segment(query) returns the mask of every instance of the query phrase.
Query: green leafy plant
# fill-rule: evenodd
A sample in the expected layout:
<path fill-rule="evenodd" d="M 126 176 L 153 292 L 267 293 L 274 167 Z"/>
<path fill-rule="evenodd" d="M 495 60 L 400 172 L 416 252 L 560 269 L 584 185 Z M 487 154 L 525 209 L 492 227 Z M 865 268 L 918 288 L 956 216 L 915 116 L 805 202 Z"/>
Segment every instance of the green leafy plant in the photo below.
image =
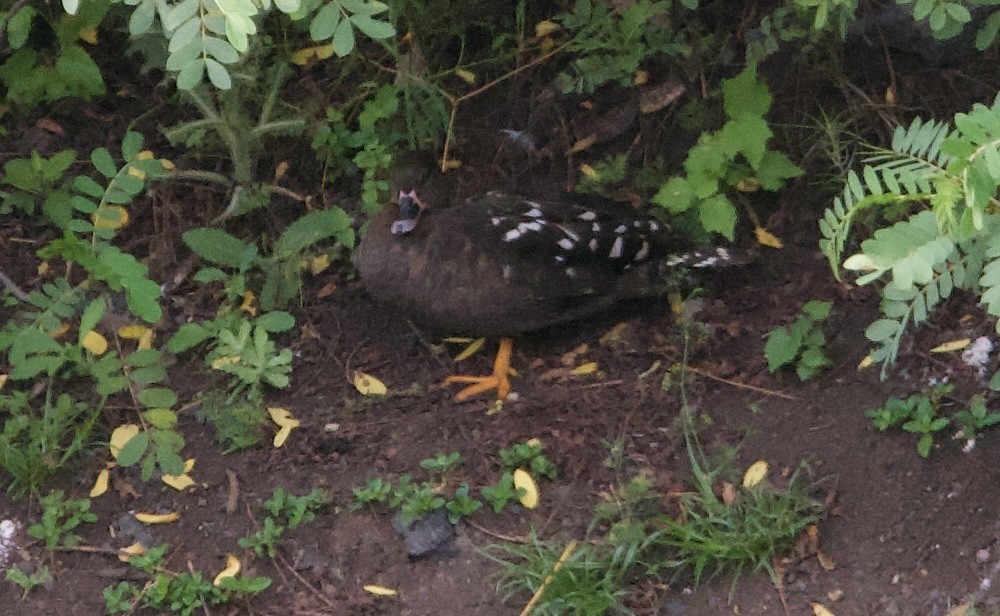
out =
<path fill-rule="evenodd" d="M 486 486 L 481 489 L 482 494 L 484 498 L 492 507 L 495 513 L 499 513 L 509 504 L 518 500 L 523 493 L 523 489 L 515 488 L 513 480 L 513 474 L 509 471 L 505 471 L 502 475 L 498 483 L 491 486 Z"/>
<path fill-rule="evenodd" d="M 150 578 L 145 587 L 140 588 L 128 582 L 121 582 L 113 587 L 106 587 L 103 591 L 106 612 L 110 614 L 133 612 L 138 605 L 152 609 L 188 616 L 196 610 L 207 610 L 208 606 L 226 603 L 236 599 L 261 593 L 271 585 L 271 579 L 262 576 L 248 577 L 237 575 L 221 579 L 217 586 L 200 572 L 192 570 L 179 573 L 168 570 L 164 555 L 168 547 L 164 544 L 150 549 L 145 555 L 134 556 L 129 559 L 129 564 Z"/>
<path fill-rule="evenodd" d="M 731 240 L 735 230 L 738 211 L 728 195 L 735 190 L 749 191 L 760 189 L 777 192 L 786 181 L 803 173 L 783 153 L 767 148 L 773 133 L 765 118 L 773 99 L 766 85 L 758 80 L 755 67 L 750 66 L 734 78 L 722 81 L 723 105 L 727 121 L 718 131 L 704 133 L 690 150 L 684 163 L 685 175 L 671 177 L 651 200 L 672 214 L 693 216 L 700 228 L 709 233 L 718 233 Z"/>
<path fill-rule="evenodd" d="M 29 216 L 41 213 L 50 221 L 61 227 L 66 225 L 72 217 L 71 191 L 65 182 L 60 182 L 66 172 L 76 159 L 76 152 L 72 150 L 63 150 L 48 158 L 40 156 L 37 152 L 33 152 L 30 159 L 11 159 L 5 163 L 0 183 L 9 188 L 0 191 L 0 214 L 9 214 L 15 209 Z"/>
<path fill-rule="evenodd" d="M 357 510 L 367 506 L 385 504 L 389 499 L 393 492 L 392 483 L 380 477 L 372 477 L 367 479 L 363 487 L 354 488 L 352 492 L 353 498 L 350 509 Z"/>
<path fill-rule="evenodd" d="M 89 499 L 65 499 L 64 494 L 61 490 L 56 490 L 38 500 L 43 508 L 41 521 L 29 527 L 27 531 L 30 536 L 43 540 L 47 549 L 52 550 L 61 545 L 71 547 L 75 546 L 79 543 L 80 537 L 72 532 L 82 524 L 96 522 L 97 516 L 90 509 L 91 503 Z"/>
<path fill-rule="evenodd" d="M 33 588 L 39 586 L 43 586 L 51 583 L 53 579 L 47 565 L 40 565 L 36 571 L 29 573 L 16 566 L 7 569 L 4 578 L 21 588 L 23 592 L 22 599 L 26 598 Z"/>
<path fill-rule="evenodd" d="M 287 227 L 274 244 L 270 256 L 262 256 L 256 244 L 245 243 L 222 230 L 211 228 L 197 228 L 184 233 L 183 238 L 186 245 L 210 265 L 196 273 L 195 280 L 205 283 L 223 281 L 229 304 L 237 304 L 243 300 L 246 292 L 252 288 L 259 289 L 258 297 L 261 308 L 267 312 L 286 307 L 301 291 L 300 261 L 306 249 L 321 241 L 332 238 L 348 249 L 353 247 L 355 238 L 350 219 L 342 209 L 333 208 L 304 215 Z"/>
<path fill-rule="evenodd" d="M 404 491 L 400 491 L 397 497 L 399 501 L 398 506 L 401 516 L 402 524 L 407 525 L 438 509 L 445 507 L 446 503 L 445 499 L 437 494 L 430 483 L 422 483 L 417 485 L 411 485 Z"/>
<path fill-rule="evenodd" d="M 210 423 L 215 428 L 217 440 L 223 445 L 223 453 L 228 454 L 252 447 L 260 442 L 265 436 L 264 426 L 268 420 L 267 412 L 262 405 L 250 402 L 240 403 L 225 403 L 225 396 L 214 394 L 208 396 L 197 413 L 201 419 Z"/>
<path fill-rule="evenodd" d="M 514 444 L 509 448 L 500 450 L 499 455 L 502 464 L 505 470 L 510 471 L 521 467 L 528 471 L 537 478 L 557 479 L 557 467 L 544 454 L 544 445 L 539 441 L 533 439 L 523 443 Z"/>
<path fill-rule="evenodd" d="M 6 491 L 16 496 L 22 496 L 39 488 L 74 456 L 83 450 L 100 410 L 91 409 L 87 404 L 75 401 L 66 394 L 60 395 L 53 400 L 50 393 L 37 405 L 30 400 L 27 392 L 13 392 L 0 398 L 0 409 L 9 414 L 0 432 L 0 466 L 11 478 Z"/>
<path fill-rule="evenodd" d="M 469 495 L 470 489 L 467 483 L 462 482 L 455 491 L 453 498 L 447 501 L 445 506 L 448 512 L 448 519 L 453 524 L 457 524 L 461 518 L 468 517 L 474 514 L 482 508 L 483 503 Z"/>
<path fill-rule="evenodd" d="M 908 432 L 920 434 L 917 449 L 919 455 L 924 458 L 928 457 L 933 443 L 935 433 L 944 429 L 949 423 L 949 419 L 938 415 L 941 408 L 942 399 L 953 391 L 954 385 L 939 384 L 920 393 L 912 395 L 904 399 L 893 397 L 889 398 L 882 407 L 868 410 L 866 414 L 881 432 L 894 427 L 899 427 Z M 976 414 L 970 410 L 965 418 L 975 423 Z M 986 421 L 985 408 L 978 417 Z M 985 426 L 973 426 L 974 429 Z"/>
<path fill-rule="evenodd" d="M 84 2 L 75 15 L 57 14 L 53 8 L 43 4 L 29 3 L 16 4 L 17 10 L 6 18 L 6 42 L 13 51 L 0 66 L 0 81 L 4 86 L 6 101 L 24 113 L 39 104 L 72 97 L 88 99 L 105 94 L 105 85 L 99 68 L 80 43 L 83 33 L 94 30 L 104 19 L 111 5 L 111 1 Z M 29 44 L 32 32 L 46 31 L 51 38 L 48 45 L 38 46 Z"/>
<path fill-rule="evenodd" d="M 618 8 L 602 1 L 576 0 L 571 11 L 556 18 L 572 36 L 567 45 L 567 51 L 572 54 L 573 60 L 561 77 L 564 92 L 591 93 L 599 86 L 611 82 L 626 86 L 633 85 L 636 74 L 645 62 L 664 56 L 690 56 L 691 48 L 686 32 L 675 24 L 682 24 L 691 17 L 686 13 L 698 7 L 698 0 L 681 0 L 682 11 L 674 11 L 671 6 L 675 3 L 641 0 Z"/>
<path fill-rule="evenodd" d="M 820 325 L 829 315 L 833 302 L 813 300 L 803 306 L 797 319 L 791 326 L 777 328 L 771 331 L 764 348 L 764 355 L 768 362 L 768 370 L 773 373 L 781 367 L 794 364 L 799 378 L 805 382 L 831 363 L 824 353 L 826 338 Z"/>
<path fill-rule="evenodd" d="M 955 413 L 952 417 L 953 421 L 961 431 L 962 437 L 969 441 L 974 441 L 984 429 L 1000 423 L 1000 413 L 992 412 L 987 409 L 984 397 L 980 394 L 972 398 L 968 408 Z"/>
<path fill-rule="evenodd" d="M 264 508 L 270 513 L 263 521 L 262 528 L 249 536 L 237 541 L 240 546 L 253 551 L 258 556 L 267 556 L 273 558 L 277 553 L 278 545 L 287 530 L 293 530 L 302 524 L 312 521 L 315 517 L 315 512 L 330 500 L 325 492 L 314 488 L 310 493 L 300 496 L 292 495 L 279 486 L 274 490 L 271 498 L 264 503 Z"/>
<path fill-rule="evenodd" d="M 327 181 L 335 181 L 339 176 L 361 173 L 361 198 L 364 211 L 369 214 L 375 213 L 381 206 L 389 185 L 383 176 L 393 161 L 393 150 L 399 138 L 399 131 L 386 121 L 395 117 L 399 109 L 400 90 L 394 85 L 383 85 L 366 99 L 357 117 L 357 129 L 350 129 L 344 111 L 337 109 L 328 109 L 325 123 L 320 124 L 311 145 L 324 165 Z"/>
<path fill-rule="evenodd" d="M 160 349 L 130 346 L 128 339 L 142 336 L 110 330 L 102 321 L 114 311 L 118 320 L 133 318 L 155 324 L 163 314 L 158 302 L 161 287 L 148 277 L 148 267 L 113 244 L 119 229 L 128 222 L 128 206 L 150 182 L 166 175 L 164 164 L 142 149 L 142 135 L 129 131 L 121 143 L 122 164 L 117 164 L 108 149 L 96 148 L 89 158 L 101 181 L 79 174 L 66 183 L 72 193 L 67 202 L 46 209 L 52 218 L 62 217 L 62 237 L 52 241 L 38 253 L 47 260 L 61 259 L 82 268 L 85 280 L 74 287 L 62 276 L 20 297 L 15 315 L 0 328 L 0 353 L 5 353 L 14 387 L 0 395 L 0 405 L 10 412 L 2 433 L 5 446 L 0 462 L 14 479 L 11 487 L 19 492 L 33 490 L 81 448 L 110 397 L 127 391 L 131 402 L 142 410 L 148 428 L 130 449 L 143 455 L 150 440 L 154 445 L 145 459 L 142 473 L 148 478 L 157 464 L 167 473 L 182 472 L 183 463 L 177 453 L 183 446 L 183 438 L 174 430 L 176 394 L 158 384 L 166 377 Z M 35 410 L 36 401 L 27 392 L 40 382 L 45 386 L 41 412 Z M 90 393 L 80 393 L 79 381 L 90 381 Z M 107 340 L 107 334 L 118 335 L 122 343 L 112 346 Z M 51 178 L 54 168 L 39 172 Z M 123 466 L 136 463 L 137 458 L 123 462 Z M 75 326 L 75 335 L 62 337 Z M 150 331 L 138 324 L 130 329 Z"/>
<path fill-rule="evenodd" d="M 431 458 L 425 459 L 420 462 L 420 467 L 433 473 L 435 473 L 444 478 L 453 471 L 462 461 L 462 456 L 457 452 L 446 454 L 442 452 Z"/>
<path fill-rule="evenodd" d="M 882 317 L 867 327 L 865 335 L 875 346 L 871 358 L 882 363 L 883 378 L 897 357 L 902 337 L 910 325 L 923 324 L 933 310 L 957 288 L 970 290 L 979 295 L 989 314 L 1000 316 L 1000 214 L 996 214 L 996 190 L 1000 177 L 1000 99 L 990 107 L 976 104 L 970 112 L 955 114 L 955 128 L 944 122 L 915 120 L 908 126 L 895 129 L 890 150 L 873 147 L 860 173 L 849 172 L 844 190 L 820 219 L 821 247 L 839 280 L 841 261 L 845 269 L 858 273 L 857 284 L 865 285 L 882 282 Z M 860 251 L 844 260 L 857 221 L 867 214 L 884 214 L 889 221 L 861 243 Z"/>

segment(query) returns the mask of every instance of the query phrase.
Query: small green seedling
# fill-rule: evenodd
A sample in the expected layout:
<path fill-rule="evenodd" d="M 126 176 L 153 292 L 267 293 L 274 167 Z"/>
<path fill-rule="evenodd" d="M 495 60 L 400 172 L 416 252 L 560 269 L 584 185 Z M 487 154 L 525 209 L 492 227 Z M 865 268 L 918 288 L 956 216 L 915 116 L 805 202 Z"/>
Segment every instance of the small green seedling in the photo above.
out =
<path fill-rule="evenodd" d="M 504 469 L 510 471 L 521 467 L 527 470 L 536 478 L 542 478 L 555 479 L 557 475 L 556 465 L 543 455 L 543 445 L 539 442 L 533 440 L 524 443 L 516 444 L 507 449 L 502 449 L 499 453 Z"/>
<path fill-rule="evenodd" d="M 483 496 L 491 505 L 495 513 L 499 513 L 502 510 L 510 503 L 519 499 L 524 490 L 519 488 L 515 488 L 513 480 L 513 473 L 509 471 L 503 473 L 500 480 L 497 485 L 483 487 L 481 491 Z"/>
<path fill-rule="evenodd" d="M 934 433 L 942 430 L 950 423 L 948 418 L 938 416 L 942 398 L 953 391 L 954 386 L 942 384 L 903 399 L 892 397 L 888 399 L 883 407 L 866 411 L 866 416 L 870 418 L 880 431 L 899 426 L 905 431 L 921 435 L 917 447 L 918 454 L 922 457 L 928 457 L 933 443 Z"/>
<path fill-rule="evenodd" d="M 829 358 L 822 352 L 827 339 L 819 325 L 829 316 L 833 302 L 813 300 L 804 305 L 797 320 L 790 327 L 778 327 L 770 332 L 764 350 L 764 355 L 768 363 L 768 369 L 772 373 L 784 366 L 794 364 L 800 380 L 805 381 L 817 375 L 822 369 L 831 365 Z"/>
<path fill-rule="evenodd" d="M 26 598 L 33 588 L 50 583 L 53 579 L 47 566 L 42 564 L 34 573 L 28 573 L 16 566 L 7 569 L 5 579 L 13 583 L 18 586 L 23 590 L 22 599 Z"/>
<path fill-rule="evenodd" d="M 391 482 L 387 481 L 380 477 L 373 477 L 368 479 L 363 487 L 353 489 L 353 495 L 354 499 L 349 508 L 353 510 L 357 510 L 367 506 L 372 506 L 386 503 L 392 494 L 393 489 Z"/>
<path fill-rule="evenodd" d="M 47 549 L 52 550 L 61 545 L 71 547 L 77 546 L 81 537 L 71 532 L 82 524 L 95 522 L 98 516 L 89 510 L 91 503 L 89 499 L 64 499 L 64 493 L 60 490 L 56 490 L 38 500 L 43 507 L 42 519 L 40 523 L 30 526 L 27 531 L 30 536 L 43 540 Z"/>
<path fill-rule="evenodd" d="M 975 441 L 983 429 L 1000 423 L 1000 413 L 988 411 L 983 395 L 976 395 L 970 402 L 969 408 L 958 412 L 953 415 L 952 419 L 962 432 L 962 437 L 969 441 Z"/>
<path fill-rule="evenodd" d="M 482 502 L 469 496 L 469 487 L 467 483 L 462 483 L 456 490 L 453 499 L 447 502 L 446 506 L 449 520 L 452 524 L 456 524 L 462 517 L 468 517 L 472 515 L 482 508 Z"/>
<path fill-rule="evenodd" d="M 446 454 L 442 452 L 437 454 L 434 458 L 423 459 L 420 463 L 420 467 L 431 472 L 439 475 L 444 478 L 462 462 L 462 456 L 457 452 Z"/>

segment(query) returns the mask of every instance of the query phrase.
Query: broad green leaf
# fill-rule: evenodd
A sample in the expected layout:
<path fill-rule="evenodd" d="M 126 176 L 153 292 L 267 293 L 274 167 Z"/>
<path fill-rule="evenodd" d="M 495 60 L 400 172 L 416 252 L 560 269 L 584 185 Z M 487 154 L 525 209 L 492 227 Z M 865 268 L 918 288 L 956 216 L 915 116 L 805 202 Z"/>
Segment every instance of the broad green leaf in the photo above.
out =
<path fill-rule="evenodd" d="M 117 461 L 122 467 L 130 467 L 140 460 L 147 450 L 149 443 L 149 433 L 146 431 L 141 431 L 124 444 L 118 454 Z"/>
<path fill-rule="evenodd" d="M 221 230 L 212 228 L 203 227 L 190 230 L 184 233 L 182 237 L 185 244 L 201 258 L 211 263 L 232 268 L 239 268 L 242 261 L 243 254 L 247 246 L 237 238 Z"/>

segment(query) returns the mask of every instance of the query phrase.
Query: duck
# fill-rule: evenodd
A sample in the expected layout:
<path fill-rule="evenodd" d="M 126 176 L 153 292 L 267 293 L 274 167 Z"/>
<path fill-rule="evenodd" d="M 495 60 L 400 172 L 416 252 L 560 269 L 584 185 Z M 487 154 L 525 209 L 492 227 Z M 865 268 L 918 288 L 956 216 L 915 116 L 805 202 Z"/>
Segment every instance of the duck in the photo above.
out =
<path fill-rule="evenodd" d="M 610 310 L 620 302 L 663 294 L 668 290 L 665 273 L 677 268 L 712 268 L 744 264 L 748 259 L 746 252 L 720 246 L 698 247 L 663 221 L 618 203 L 589 199 L 586 204 L 570 199 L 540 199 L 494 190 L 450 203 L 450 191 L 416 179 L 400 186 L 395 198 L 371 219 L 354 255 L 354 263 L 368 294 L 378 301 L 392 304 L 422 326 L 442 333 L 502 339 L 491 373 L 484 376 L 452 375 L 444 382 L 466 384 L 456 396 L 458 402 L 495 388 L 500 402 L 510 394 L 512 338 Z"/>

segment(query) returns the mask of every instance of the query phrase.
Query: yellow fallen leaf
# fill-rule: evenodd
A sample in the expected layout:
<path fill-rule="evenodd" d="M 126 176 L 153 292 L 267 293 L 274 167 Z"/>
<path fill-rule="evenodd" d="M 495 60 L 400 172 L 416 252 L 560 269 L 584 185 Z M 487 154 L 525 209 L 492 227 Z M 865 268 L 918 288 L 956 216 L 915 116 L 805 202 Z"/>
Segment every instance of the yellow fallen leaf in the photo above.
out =
<path fill-rule="evenodd" d="M 196 462 L 196 458 L 190 458 L 185 460 L 184 469 L 184 473 L 189 473 L 194 467 Z"/>
<path fill-rule="evenodd" d="M 138 160 L 153 160 L 155 157 L 154 153 L 150 150 L 143 150 L 137 153 L 135 158 Z"/>
<path fill-rule="evenodd" d="M 594 374 L 598 370 L 598 366 L 597 362 L 590 361 L 580 365 L 572 369 L 570 373 L 575 376 Z"/>
<path fill-rule="evenodd" d="M 57 328 L 50 333 L 50 336 L 54 339 L 60 339 L 65 333 L 69 331 L 69 325 L 63 321 Z"/>
<path fill-rule="evenodd" d="M 214 369 L 219 369 L 227 365 L 238 363 L 240 363 L 241 359 L 239 356 L 223 356 L 216 359 L 212 361 L 211 366 Z"/>
<path fill-rule="evenodd" d="M 255 296 L 253 292 L 248 290 L 243 294 L 243 301 L 239 309 L 242 310 L 252 317 L 255 317 L 257 313 L 257 309 L 255 303 Z"/>
<path fill-rule="evenodd" d="M 529 509 L 533 509 L 537 507 L 539 502 L 539 490 L 536 483 L 530 474 L 522 469 L 516 469 L 513 474 L 513 481 L 515 488 L 524 489 L 524 494 L 520 496 L 519 500 L 523 506 Z"/>
<path fill-rule="evenodd" d="M 477 79 L 475 73 L 464 69 L 455 69 L 454 73 L 458 77 L 470 85 L 475 83 Z"/>
<path fill-rule="evenodd" d="M 597 140 L 596 134 L 593 133 L 578 140 L 566 151 L 565 155 L 569 156 L 585 150 L 591 147 Z M 592 177 L 583 170 L 583 164 L 579 170 L 592 179 L 596 179 L 596 177 Z M 594 171 L 591 166 L 591 171 Z"/>
<path fill-rule="evenodd" d="M 134 513 L 136 520 L 144 524 L 149 524 L 153 525 L 158 524 L 165 524 L 172 523 L 179 520 L 180 515 L 176 512 L 158 514 L 139 512 L 141 513 Z"/>
<path fill-rule="evenodd" d="M 761 483 L 767 475 L 769 468 L 767 462 L 762 460 L 758 460 L 751 465 L 744 474 L 742 485 L 747 488 L 755 486 Z"/>
<path fill-rule="evenodd" d="M 99 473 L 93 486 L 89 494 L 89 498 L 95 498 L 105 493 L 109 486 L 109 469 L 102 469 Z"/>
<path fill-rule="evenodd" d="M 309 270 L 312 275 L 318 275 L 330 267 L 330 258 L 329 254 L 325 253 L 313 257 L 309 260 L 308 267 Z"/>
<path fill-rule="evenodd" d="M 150 349 L 154 340 L 155 336 L 155 332 L 151 329 L 147 329 L 145 333 L 140 337 L 137 349 L 139 350 Z"/>
<path fill-rule="evenodd" d="M 179 475 L 163 474 L 161 478 L 163 483 L 179 491 L 182 491 L 196 484 L 195 482 L 187 473 Z"/>
<path fill-rule="evenodd" d="M 821 604 L 815 602 L 810 604 L 813 610 L 814 616 L 836 616 L 833 612 Z"/>
<path fill-rule="evenodd" d="M 140 556 L 146 554 L 146 548 L 142 543 L 137 541 L 126 547 L 118 549 L 118 559 L 123 562 L 128 562 L 132 556 Z"/>
<path fill-rule="evenodd" d="M 280 427 L 279 431 L 274 435 L 273 444 L 274 448 L 282 447 L 293 429 L 300 426 L 300 422 L 289 410 L 279 407 L 269 407 L 268 412 L 273 422 Z"/>
<path fill-rule="evenodd" d="M 896 101 L 896 97 L 894 88 L 890 86 L 886 89 L 885 94 L 885 100 L 889 105 L 893 105 Z"/>
<path fill-rule="evenodd" d="M 542 443 L 541 439 L 537 437 L 533 437 L 525 442 L 526 445 L 533 446 L 540 446 L 543 444 Z"/>
<path fill-rule="evenodd" d="M 281 407 L 269 407 L 267 410 L 272 421 L 280 427 L 284 427 L 293 423 L 298 426 L 298 421 L 289 410 Z"/>
<path fill-rule="evenodd" d="M 213 581 L 213 585 L 217 587 L 220 586 L 223 579 L 235 577 L 241 571 L 241 564 L 238 558 L 234 555 L 228 553 L 225 568 L 216 575 Z"/>
<path fill-rule="evenodd" d="M 758 180 L 754 177 L 747 177 L 737 182 L 736 188 L 741 192 L 751 193 L 759 190 L 761 186 Z"/>
<path fill-rule="evenodd" d="M 109 442 L 109 451 L 116 460 L 123 446 L 140 432 L 140 426 L 133 424 L 124 424 L 115 428 L 112 433 Z"/>
<path fill-rule="evenodd" d="M 293 52 L 291 59 L 294 64 L 301 66 L 306 66 L 311 64 L 316 60 L 324 60 L 330 58 L 333 53 L 333 44 L 326 44 L 324 45 L 307 47 Z"/>
<path fill-rule="evenodd" d="M 100 207 L 91 215 L 92 223 L 96 228 L 116 229 L 124 226 L 129 222 L 129 216 L 128 212 L 123 206 L 115 205 L 105 205 Z"/>
<path fill-rule="evenodd" d="M 535 37 L 542 38 L 560 29 L 559 23 L 549 20 L 543 20 L 535 24 Z"/>
<path fill-rule="evenodd" d="M 635 73 L 633 80 L 634 85 L 640 86 L 644 85 L 648 82 L 649 78 L 649 73 L 646 71 L 639 71 Z"/>
<path fill-rule="evenodd" d="M 362 588 L 369 593 L 378 596 L 390 597 L 397 596 L 397 591 L 380 585 L 366 585 Z"/>
<path fill-rule="evenodd" d="M 80 39 L 92 45 L 96 45 L 98 43 L 97 32 L 97 28 L 83 28 L 79 30 L 78 35 Z"/>
<path fill-rule="evenodd" d="M 80 344 L 91 353 L 98 356 L 104 354 L 108 348 L 108 343 L 105 337 L 93 329 L 85 334 Z"/>
<path fill-rule="evenodd" d="M 273 439 L 273 447 L 278 448 L 282 447 L 293 429 L 298 426 L 298 421 L 296 420 L 294 425 L 286 425 L 281 427 L 275 435 Z"/>
<path fill-rule="evenodd" d="M 387 394 L 387 387 L 377 378 L 368 374 L 360 372 L 354 372 L 354 386 L 362 395 L 369 396 L 383 396 Z"/>
<path fill-rule="evenodd" d="M 830 602 L 835 602 L 840 601 L 843 597 L 845 592 L 841 589 L 834 589 L 836 590 L 829 591 L 826 595 Z"/>
<path fill-rule="evenodd" d="M 759 244 L 777 249 L 783 248 L 783 242 L 776 236 L 762 227 L 757 226 L 755 229 L 756 238 Z"/>
<path fill-rule="evenodd" d="M 120 338 L 126 339 L 137 340 L 141 338 L 146 331 L 150 329 L 142 325 L 134 325 L 127 325 L 119 327 L 117 333 Z"/>
<path fill-rule="evenodd" d="M 931 353 L 941 353 L 952 352 L 964 349 L 971 344 L 971 339 L 967 338 L 962 338 L 943 343 L 935 347 L 930 350 Z"/>
<path fill-rule="evenodd" d="M 483 346 L 486 338 L 479 338 L 474 340 L 469 344 L 468 344 L 464 350 L 455 357 L 454 362 L 463 361 L 479 351 Z"/>
<path fill-rule="evenodd" d="M 169 159 L 162 158 L 158 160 L 166 171 L 173 171 L 177 166 Z"/>
<path fill-rule="evenodd" d="M 144 181 L 146 177 L 146 173 L 140 169 L 137 168 L 129 164 L 127 174 L 140 180 L 140 181 Z"/>
<path fill-rule="evenodd" d="M 858 371 L 865 369 L 873 365 L 874 361 L 871 354 L 869 354 L 860 361 L 857 367 Z"/>
<path fill-rule="evenodd" d="M 600 174 L 589 164 L 584 163 L 579 166 L 579 171 L 587 178 L 593 181 L 598 181 L 600 178 Z"/>
<path fill-rule="evenodd" d="M 9 376 L 9 375 L 5 373 L 1 373 L 3 374 L 0 374 L 0 390 L 2 390 L 8 380 Z"/>
<path fill-rule="evenodd" d="M 274 174 L 274 182 L 276 183 L 282 179 L 287 173 L 290 168 L 288 161 L 282 160 L 276 166 Z"/>

